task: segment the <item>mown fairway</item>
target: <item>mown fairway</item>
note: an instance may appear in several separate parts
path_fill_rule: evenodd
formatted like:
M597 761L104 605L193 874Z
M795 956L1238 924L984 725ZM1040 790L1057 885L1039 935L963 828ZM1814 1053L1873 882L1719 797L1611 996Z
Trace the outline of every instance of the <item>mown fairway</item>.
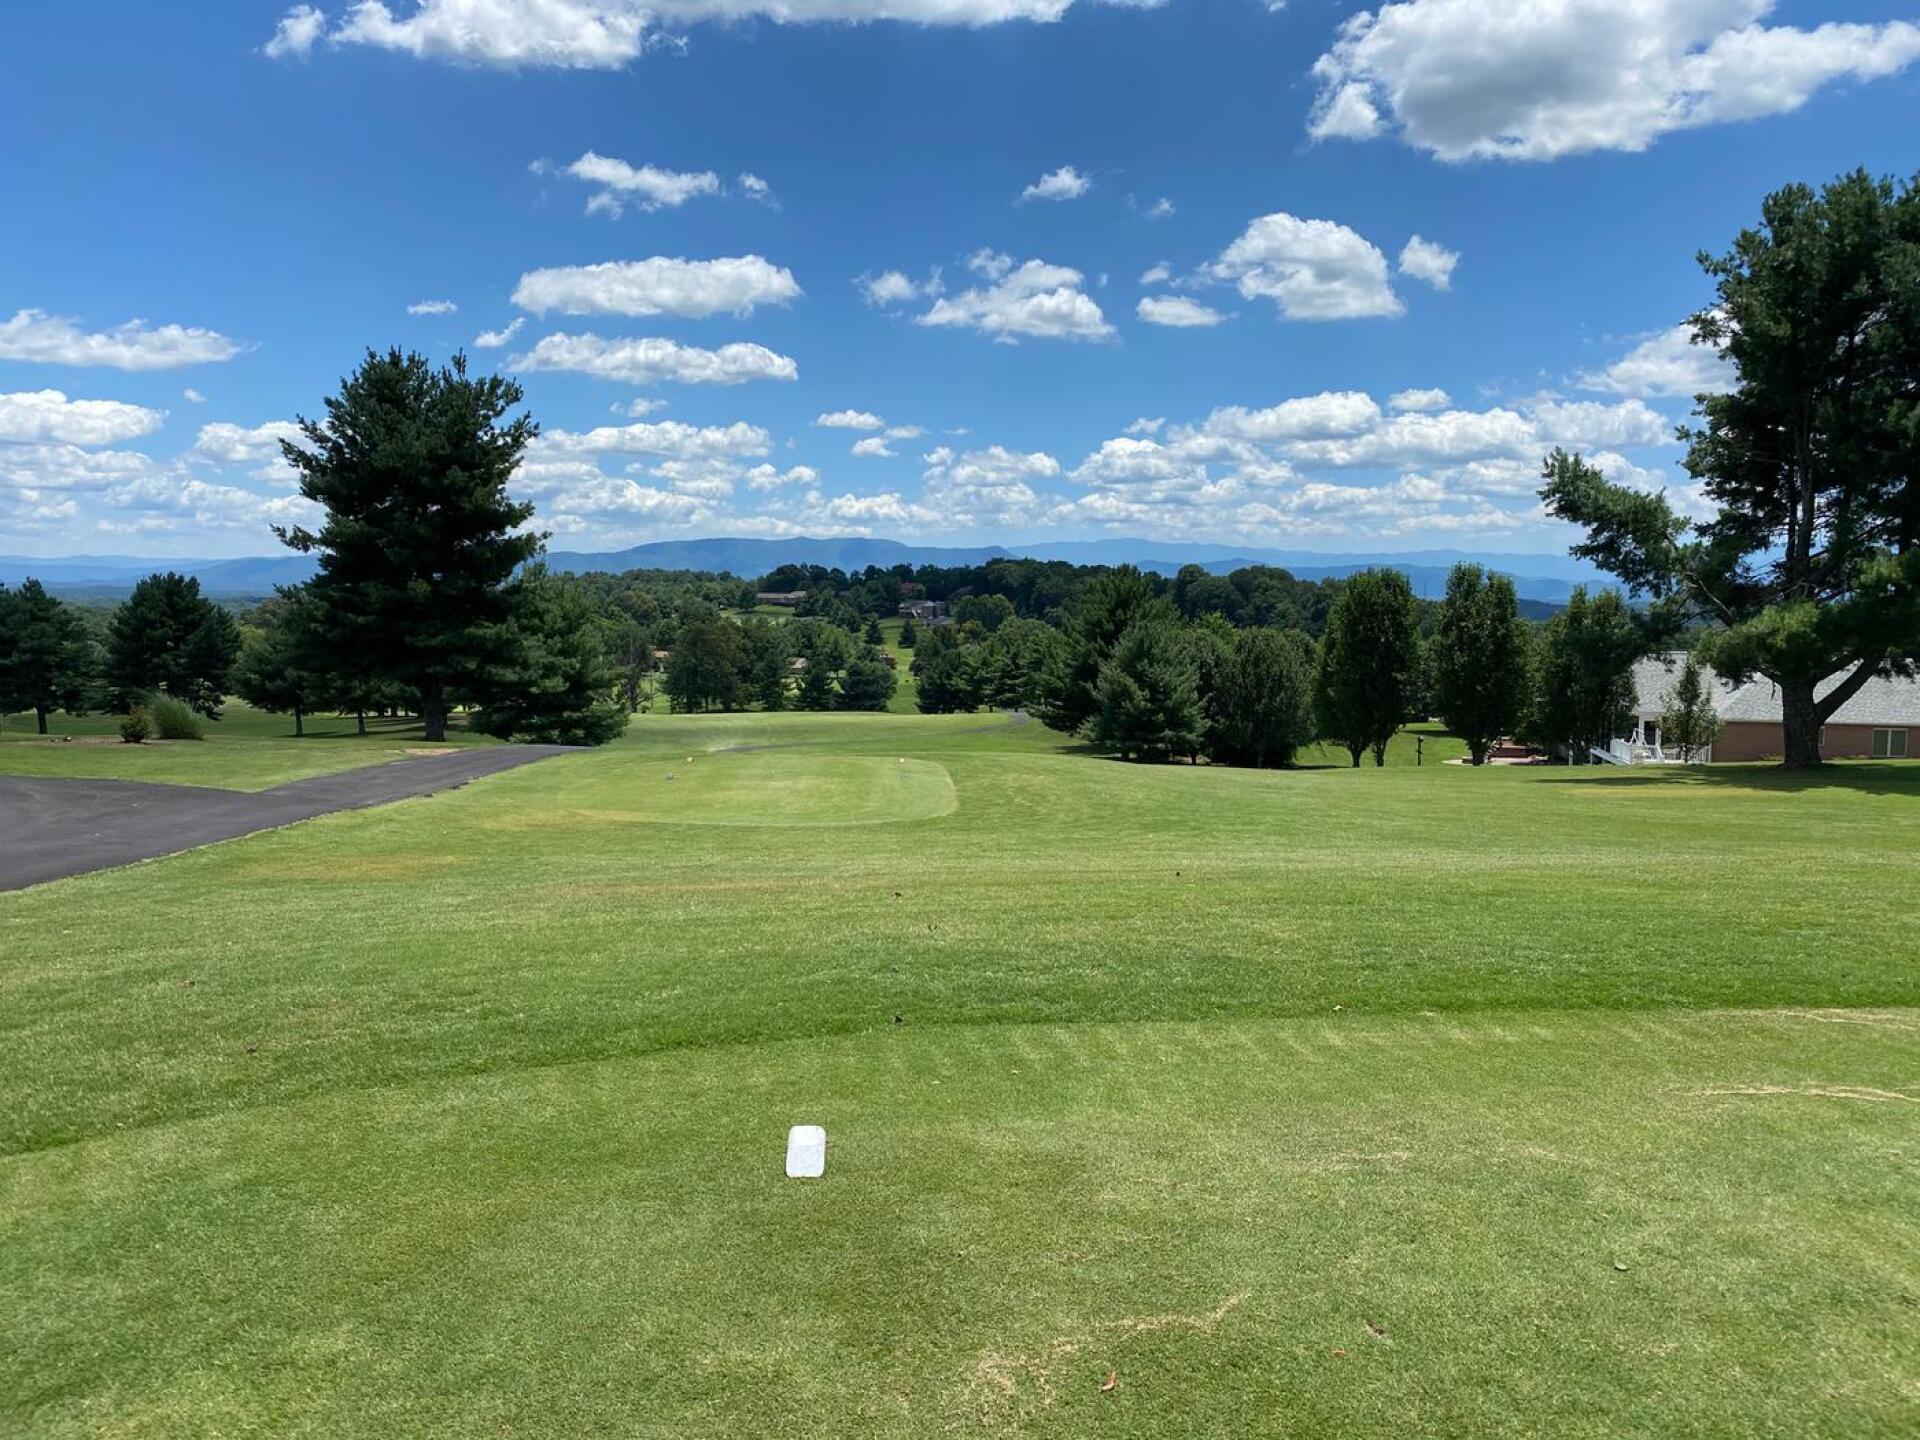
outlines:
M1122 766L1075 753L1039 726L986 715L643 716L621 744L376 809L0 898L0 1434L46 1435L1909 1435L1920 1412L1920 766L1840 767L1812 782L1733 767L1690 774L1392 767L1272 773ZM226 735L199 751L199 783L272 784L307 754L289 741ZM828 1127L828 1175L804 1184L779 1173L787 1125ZM156 757L105 746L61 773L126 773ZM62 766L85 749L6 744L0 767ZM330 757L367 742L307 741Z

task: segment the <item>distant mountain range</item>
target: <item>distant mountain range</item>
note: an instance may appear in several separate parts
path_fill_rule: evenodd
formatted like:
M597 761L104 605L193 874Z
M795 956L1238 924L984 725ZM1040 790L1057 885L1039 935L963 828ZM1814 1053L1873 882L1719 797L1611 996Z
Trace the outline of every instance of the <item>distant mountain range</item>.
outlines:
M756 578L787 562L848 570L899 565L977 565L996 558L1030 557L1090 565L1130 564L1168 576L1190 563L1221 574L1249 565L1279 566L1304 579L1340 578L1368 568L1388 566L1406 573L1417 594L1437 599L1453 564L1470 560L1511 576L1521 599L1556 605L1564 603L1575 583L1606 584L1600 572L1565 555L1443 550L1343 553L1128 539L1041 542L983 547L926 547L887 539L794 537L785 539L723 538L655 542L612 552L552 552L547 561L555 570L571 573L641 569L702 570ZM313 559L291 554L230 559L165 558L83 555L43 559L0 555L0 583L13 584L34 576L55 593L77 598L114 599L123 595L144 575L168 569L199 578L206 593L225 598L257 598L270 594L277 585L298 583L313 574Z

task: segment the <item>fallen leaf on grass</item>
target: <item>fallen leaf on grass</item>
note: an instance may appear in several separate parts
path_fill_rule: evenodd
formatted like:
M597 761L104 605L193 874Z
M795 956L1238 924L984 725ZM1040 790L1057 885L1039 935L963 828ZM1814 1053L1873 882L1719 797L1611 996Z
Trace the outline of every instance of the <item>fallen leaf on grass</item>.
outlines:
M1117 1388L1117 1371L1110 1370L1108 1375L1099 1388L1102 1393L1111 1392Z

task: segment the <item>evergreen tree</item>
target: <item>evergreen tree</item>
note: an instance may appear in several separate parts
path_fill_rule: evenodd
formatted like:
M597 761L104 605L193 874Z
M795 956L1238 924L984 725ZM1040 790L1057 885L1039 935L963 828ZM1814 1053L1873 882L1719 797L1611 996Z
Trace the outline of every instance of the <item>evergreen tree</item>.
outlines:
M161 690L211 719L218 719L240 643L237 625L226 611L202 596L198 580L169 572L143 578L112 616L107 643L106 676L117 709L128 709L143 694Z
M1065 626L1065 643L1047 685L1047 698L1040 717L1048 727L1067 733L1077 732L1103 708L1098 689L1102 670L1117 649L1121 637L1134 625L1170 616L1171 608L1166 600L1157 597L1155 582L1131 566L1122 566L1091 581L1074 604Z
M898 682L894 671L874 648L868 646L850 658L841 677L839 703L841 709L867 711L885 711L895 692Z
M1662 744L1677 747L1683 761L1690 762L1709 749L1720 732L1722 723L1711 687L1696 656L1690 653L1685 657L1658 721Z
M1859 171L1824 187L1787 186L1762 202L1760 228L1742 231L1728 254L1700 258L1718 293L1690 322L1694 341L1715 347L1727 360L1727 388L1695 397L1702 426L1687 432L1686 468L1698 481L1713 518L1695 523L1675 513L1664 497L1610 482L1591 464L1557 451L1546 459L1541 496L1554 516L1584 526L1588 539L1573 550L1654 599L1670 634L1700 616L1719 628L1701 643L1704 655L1724 678L1764 675L1780 688L1786 765L1817 766L1819 729L1875 675L1912 675L1920 652L1920 457L1920 178L1897 186Z
M1483 764L1495 740L1511 732L1524 713L1528 679L1530 637L1519 617L1512 581L1469 563L1453 568L1436 621L1430 654L1436 708L1447 728L1467 744L1471 764Z
M752 698L768 711L778 711L786 707L794 655L789 636L790 626L761 619L749 619L741 628L747 663L746 689Z
M913 619L911 615L903 619L900 640L901 649L914 649L918 643L918 633Z
M463 354L438 371L423 357L394 350L369 354L326 403L326 421L300 421L304 444L283 443L286 460L298 473L301 493L327 512L320 530L277 529L285 544L320 557L311 590L322 614L316 632L334 670L403 685L416 696L426 739L443 740L452 703L493 703L501 677L512 674L518 637L512 628L515 572L538 552L543 537L522 530L534 507L509 497L507 486L538 426L528 417L504 418L524 398L517 382L495 376L470 378Z
M594 611L577 583L549 574L543 566L532 569L518 582L512 624L517 643L510 674L492 702L475 712L473 728L496 737L543 743L598 746L618 737L628 727L629 713L619 697L620 675L601 642Z
M230 680L235 693L248 704L267 712L291 714L297 738L304 735L304 718L321 702L326 680L305 667L307 658L317 648L312 633L313 607L305 587L283 588L275 599L258 606L246 631Z
M878 647L884 645L884 635L876 617L870 617L867 622L864 634L865 643L871 646Z
M736 709L740 701L748 660L739 627L726 619L716 617L693 620L681 628L666 667L664 685L676 711L703 711L711 708Z
M47 735L49 711L59 708L71 715L84 714L97 665L95 647L84 620L76 611L47 594L39 580L28 578L16 592L0 584L0 716L17 709L34 711L38 734Z
M1012 710L1031 711L1043 702L1046 676L1057 662L1063 641L1059 631L1042 621L1018 618L1004 621L988 638L979 657L977 686L982 699L993 706Z
M1292 766L1299 747L1312 739L1315 730L1313 704L1315 660L1313 643L1300 631L1258 628L1235 632L1212 665L1203 668L1203 697L1207 718L1207 748L1211 757L1223 763L1260 767Z
M1090 738L1100 747L1118 752L1123 759L1161 761L1199 753L1204 719L1200 702L1194 657L1175 621L1160 613L1135 624L1122 635L1099 673L1096 689L1098 707L1089 725Z
M1575 759L1583 763L1593 747L1602 747L1631 728L1637 696L1632 667L1645 650L1645 637L1618 591L1607 590L1590 599L1585 586L1575 587L1565 608L1547 623L1537 650L1533 710L1528 737L1541 746L1568 743Z
M1357 768L1365 751L1372 750L1377 765L1383 764L1388 741L1409 716L1417 687L1420 650L1418 607L1406 576L1395 570L1369 570L1349 577L1331 606L1319 651L1313 704L1322 735L1345 747Z
M983 700L979 648L946 643L931 646L933 652L930 659L916 661L920 668L917 678L916 704L921 713L966 713L978 709ZM953 638L955 626L929 631L929 642L936 636Z

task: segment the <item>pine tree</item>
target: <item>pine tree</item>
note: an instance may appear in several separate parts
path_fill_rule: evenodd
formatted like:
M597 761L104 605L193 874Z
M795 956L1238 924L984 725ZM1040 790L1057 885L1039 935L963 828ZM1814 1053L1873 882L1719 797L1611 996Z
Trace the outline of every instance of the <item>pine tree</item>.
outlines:
M28 578L16 592L0 584L0 716L15 710L33 710L38 733L47 735L49 712L57 708L74 715L84 713L96 669L96 649L83 619L76 611L47 594L39 580Z
M1198 754L1204 724L1193 654L1175 621L1157 615L1129 628L1120 638L1107 662L1101 668L1096 686L1097 709L1089 724L1090 739L1098 746L1118 752L1123 759L1164 760Z
M1208 718L1207 737L1209 755L1224 763L1257 767L1283 767L1293 765L1298 748L1312 738L1316 726L1312 701L1316 658L1312 642L1300 631L1257 628L1235 632L1201 684Z
M530 742L598 746L618 737L627 728L629 713L619 697L620 673L602 643L594 610L576 581L554 576L537 566L518 581L513 627L518 644L510 673L494 701L476 712L473 725L483 733Z
M235 693L253 707L273 713L287 713L293 717L296 738L304 735L304 718L321 701L323 678L306 668L305 659L315 644L311 631L313 605L304 587L282 589L276 599L262 604L256 612L233 669L231 682Z
M202 596L198 579L167 573L144 577L115 612L110 623L105 671L117 709L127 709L147 692L162 691L211 719L218 719L241 642L236 624L226 611Z
M517 597L512 578L539 550L544 537L522 530L534 507L509 497L507 486L538 426L528 417L504 418L523 398L519 384L497 376L470 378L463 354L437 371L423 357L394 350L368 356L326 404L326 421L301 420L304 444L284 443L286 460L299 473L301 493L327 512L320 530L278 529L285 544L320 557L311 589L322 615L317 631L335 669L405 686L417 699L426 739L443 740L451 704L494 702L501 672L510 672L517 640L509 625Z

